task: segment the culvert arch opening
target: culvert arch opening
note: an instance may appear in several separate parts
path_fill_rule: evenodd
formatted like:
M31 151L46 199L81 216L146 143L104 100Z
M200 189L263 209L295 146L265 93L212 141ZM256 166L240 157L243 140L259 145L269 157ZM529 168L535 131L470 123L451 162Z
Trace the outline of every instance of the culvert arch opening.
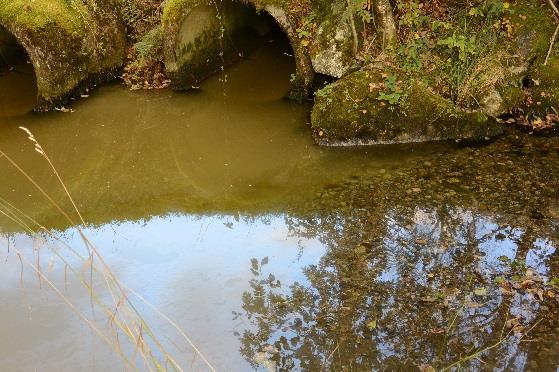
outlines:
M214 4L201 3L182 10L179 16L173 17L173 21L166 24L165 31L164 53L167 71L176 89L185 91L197 86L200 82L245 58L250 58L251 54L264 45L268 47L274 46L282 51L283 55L291 58L293 70L288 79L291 90L302 80L312 82L312 68L305 68L301 54L301 50L293 39L294 35L286 16L280 9L273 8L257 9L251 4L246 2L224 1ZM311 61L307 58L309 67ZM304 75L307 79L300 79Z
M25 48L11 32L4 27L0 25L0 119L4 119L23 114L33 110L37 104L37 98L38 92L37 85L37 81L33 65Z

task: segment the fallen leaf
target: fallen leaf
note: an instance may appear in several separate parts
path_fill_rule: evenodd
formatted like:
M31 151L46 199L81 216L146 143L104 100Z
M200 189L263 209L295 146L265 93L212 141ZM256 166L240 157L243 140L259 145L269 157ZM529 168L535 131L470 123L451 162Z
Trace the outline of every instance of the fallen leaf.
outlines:
M479 308L484 306L482 304L470 301L468 301L464 303L465 306L469 308Z
M479 296L486 296L487 294L487 289L482 287L480 288L476 288L473 293Z

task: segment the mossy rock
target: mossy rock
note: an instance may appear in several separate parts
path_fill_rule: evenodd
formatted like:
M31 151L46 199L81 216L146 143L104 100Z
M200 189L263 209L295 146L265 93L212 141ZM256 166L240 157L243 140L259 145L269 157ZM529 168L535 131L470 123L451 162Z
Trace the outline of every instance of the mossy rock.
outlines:
M530 75L531 81L531 86L527 93L529 98L525 102L523 109L526 114L532 114L540 117L544 117L548 114L557 114L559 111L559 58L551 58L546 66L540 65L534 67Z
M35 70L38 92L38 109L47 109L60 102L78 87L94 77L100 78L105 74L121 66L125 57L126 41L124 28L119 21L114 1L110 0L93 0L86 2L69 2L65 0L44 0L33 2L25 0L0 1L0 25L10 32L26 50Z
M355 55L353 50L354 42L350 25L344 20L340 14L331 13L327 19L317 26L317 30L312 39L309 46L312 64L315 72L336 78L340 78L353 68L356 63Z
M521 61L538 62L543 63L549 44L550 39L556 27L554 20L554 15L552 10L546 1L536 0L518 0L511 5L512 14L510 16L515 43L510 46L511 50L515 55L519 56Z
M554 17L551 9L545 1L517 0L511 4L511 12L506 15L505 19L509 20L512 27L512 32L510 36L501 38L499 44L494 46L489 46L472 70L462 89L461 105L473 109L479 110L491 116L496 117L512 112L519 108L526 109L530 112L541 114L548 110L554 99L553 86L545 83L553 80L553 67L541 69L545 58L551 37L555 30L556 25L551 21ZM532 77L537 81L543 81L541 88L535 85L529 90L522 86ZM533 98L534 103L528 106L524 102Z
M450 101L434 93L421 83L413 80L398 83L397 90L402 92L397 102L391 104L383 100L379 100L379 93L388 91L385 82L387 78L386 70L372 69L353 73L318 92L315 104L311 116L311 123L317 134L319 142L326 144L377 144L419 142L456 139L481 139L502 134L502 127L484 114L476 112L471 113L460 110Z
M524 94L522 86L522 81L527 73L525 69L510 68L507 64L507 54L503 48L496 48L486 52L486 55L481 57L474 66L470 74L461 86L460 93L459 106L469 108L467 109L480 111L492 117L499 117L510 112L521 105L524 100Z

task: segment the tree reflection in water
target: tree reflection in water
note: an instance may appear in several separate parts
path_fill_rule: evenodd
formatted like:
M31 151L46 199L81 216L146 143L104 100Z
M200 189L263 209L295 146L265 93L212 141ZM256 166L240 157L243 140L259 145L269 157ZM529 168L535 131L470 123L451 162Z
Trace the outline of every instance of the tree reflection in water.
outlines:
M285 286L266 270L267 260L252 260L250 291L244 292L241 312L235 314L250 324L240 336L241 353L256 368L262 366L271 370L311 370L430 369L461 365L476 369L519 369L530 368L555 369L559 363L559 354L556 331L559 322L557 292L553 278L559 277L557 258L558 226L556 220L512 219L470 208L431 206L394 207L377 203L374 209L356 205L349 211L326 214L317 213L309 218L288 218L292 234L319 238L329 248L318 264L308 266L303 270L308 282Z

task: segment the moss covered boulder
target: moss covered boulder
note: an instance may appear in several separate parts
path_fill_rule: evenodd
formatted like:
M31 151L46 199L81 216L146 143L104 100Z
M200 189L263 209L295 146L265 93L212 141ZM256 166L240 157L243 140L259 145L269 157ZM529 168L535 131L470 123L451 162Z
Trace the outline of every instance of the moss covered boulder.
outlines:
M460 110L451 102L435 94L420 82L411 80L399 81L396 73L388 73L382 69L371 69L353 73L317 92L315 105L312 111L311 122L320 143L333 145L342 144L379 144L417 142L456 139L481 139L498 135L502 132L502 127L482 113L471 113Z
M549 60L547 65L540 65L534 66L530 74L529 88L525 90L526 94L526 98L522 108L525 114L532 116L533 115L543 118L548 114L558 115L559 111L559 58L553 58Z
M37 79L38 97L38 109L47 109L60 102L79 87L87 82L100 78L122 65L125 56L126 40L124 29L119 21L115 3L111 0L90 0L86 2L77 1L53 0L30 1L26 0L0 1L0 25L10 32L25 49L33 65Z
M551 21L554 17L551 7L544 1L535 1L519 0L511 4L511 10L504 19L509 30L509 36L501 38L499 45L486 47L487 54L479 60L466 82L464 89L468 96L480 104L480 109L489 115L496 116L515 111L519 108L528 113L539 115L553 111L553 107L557 107L555 87L558 81L557 64L552 58L548 66L543 66L551 38L557 26Z

